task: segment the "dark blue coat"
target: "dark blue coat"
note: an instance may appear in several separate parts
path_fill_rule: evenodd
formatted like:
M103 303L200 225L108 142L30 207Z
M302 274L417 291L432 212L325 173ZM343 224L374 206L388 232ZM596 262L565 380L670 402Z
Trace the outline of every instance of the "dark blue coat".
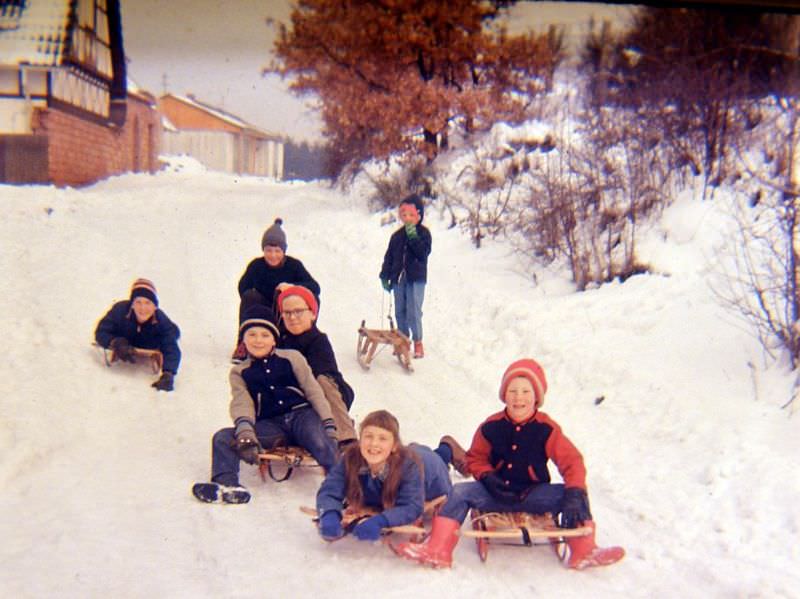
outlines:
M271 307L275 298L275 293L277 285L283 282L299 285L308 288L319 300L320 286L305 268L301 261L290 256L285 256L283 263L276 267L269 266L263 257L254 258L248 265L238 284L238 291L240 296L250 289L256 289L266 300Z
M413 282L427 282L427 262L432 246L432 239L430 231L421 224L416 224L417 239L408 239L403 226L394 232L390 238L389 244L385 254L379 277L390 281L395 286L403 272L407 280Z
M181 353L177 342L180 336L180 329L167 316L161 309L157 309L153 316L143 324L138 323L132 309L132 303L129 299L115 303L98 323L95 332L95 341L104 348L108 348L112 339L116 337L123 337L132 345L139 348L159 350L163 355L163 370L177 374L181 358Z
M279 347L298 350L306 359L315 377L322 375L328 375L334 380L345 404L349 410L354 400L354 392L339 370L333 349L327 335L320 331L314 323L311 328L303 333L296 335L284 330L279 343Z

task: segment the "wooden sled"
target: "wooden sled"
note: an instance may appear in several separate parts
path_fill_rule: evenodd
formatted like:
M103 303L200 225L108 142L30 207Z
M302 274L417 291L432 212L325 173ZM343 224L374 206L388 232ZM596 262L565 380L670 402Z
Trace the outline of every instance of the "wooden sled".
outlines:
M132 353L137 360L137 363L142 363L149 364L151 369L154 374L160 373L163 367L163 354L158 350L154 350L135 347L131 347ZM104 348L96 344L93 344L102 349L106 366L110 366L115 362L119 361L119 359L114 351L110 349Z
M591 533L591 528L587 526L580 527L573 529L565 529L557 527L550 513L536 515L523 512L494 512L484 513L476 509L472 509L470 514L472 530L467 529L461 532L462 536L475 538L479 556L484 563L488 556L489 545L492 541L507 544L512 540L518 543L512 543L526 546L547 545L551 547L557 555L561 557L559 548L566 538L584 536ZM536 540L545 540L537 543Z
M411 348L411 340L392 326L389 330L373 329L367 329L363 320L358 330L357 359L362 368L369 370L371 363L374 358L379 345L390 345L401 366L408 372L413 372Z
M370 517L378 514L379 512L371 508L367 508L360 510L351 510L346 508L342 515L342 527L346 533L350 533L358 523ZM412 535L412 541L419 541L426 532L426 530L422 525L422 517L413 524L384 528L382 533L386 534L390 533L407 534ZM441 506L446 500L446 496L442 495L424 503L423 516L432 516L436 514ZM318 516L316 508L301 505L300 509L302 513L312 516L314 522L318 522Z
M300 467L319 468L322 474L321 466L305 448L293 446L288 447L278 447L265 450L259 454L259 472L263 481L266 481L267 475L276 482L282 482L290 478L295 468ZM275 464L279 464L286 469L282 476L275 475Z

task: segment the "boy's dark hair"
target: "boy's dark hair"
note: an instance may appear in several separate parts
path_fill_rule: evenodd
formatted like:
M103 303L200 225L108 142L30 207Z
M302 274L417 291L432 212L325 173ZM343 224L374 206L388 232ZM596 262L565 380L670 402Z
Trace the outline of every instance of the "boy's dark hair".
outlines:
M415 206L420 216L420 222L424 219L424 205L423 201L419 195L415 194L411 194L403 199L399 204L409 204Z

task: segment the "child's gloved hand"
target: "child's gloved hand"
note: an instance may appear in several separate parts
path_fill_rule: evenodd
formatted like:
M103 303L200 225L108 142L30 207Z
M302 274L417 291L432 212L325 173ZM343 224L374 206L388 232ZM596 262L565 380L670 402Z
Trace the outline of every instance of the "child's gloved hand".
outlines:
M344 533L341 523L341 515L338 511L330 510L322 514L319 520L319 532L323 539L327 541L333 541L342 537Z
M235 448L239 458L249 464L254 465L259 463L258 455L261 451L261 447L258 441L253 424L246 420L242 420L236 424L235 434Z
M412 240L417 239L418 235L416 229L416 225L408 222L405 226L405 232L408 239Z
M123 337L116 337L111 339L109 346L117 359L135 364L135 359L133 349L127 339Z
M353 535L360 540L365 541L374 541L379 539L381 535L381 530L389 525L387 518L382 514L378 514L363 521L356 526L353 531Z
M497 473L490 473L480 479L480 481L493 498L502 503L515 503L519 502L520 498L518 493L508 488L503 479Z
M577 527L587 521L593 519L590 511L588 497L585 490L578 488L565 488L562 504L560 527L565 528L572 529Z
M168 371L164 371L158 380L151 384L152 387L160 391L164 391L168 392L174 390L174 374Z
M392 284L390 280L388 279L381 279L381 282L383 287L385 291L390 292L392 289Z

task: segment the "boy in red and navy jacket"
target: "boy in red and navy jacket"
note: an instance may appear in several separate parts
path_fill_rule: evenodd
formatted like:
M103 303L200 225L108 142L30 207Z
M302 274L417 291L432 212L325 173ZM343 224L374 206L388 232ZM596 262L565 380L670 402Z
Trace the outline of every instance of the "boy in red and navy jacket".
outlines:
M547 388L544 372L536 360L524 359L512 363L503 374L499 396L506 409L490 416L478 428L466 456L467 468L477 481L456 485L450 498L434 519L431 534L426 543L406 543L398 548L401 555L435 567L449 567L452 562L452 552L458 540L457 532L472 507L485 512L516 512L560 514L560 527L571 528L586 525L592 528L591 534L566 539L570 552L568 567L577 569L613 563L622 558L624 550L618 547L600 548L594 544L594 529L586 488L586 471L581 454L551 418L539 410ZM551 483L547 463L552 460L565 482L556 484Z

